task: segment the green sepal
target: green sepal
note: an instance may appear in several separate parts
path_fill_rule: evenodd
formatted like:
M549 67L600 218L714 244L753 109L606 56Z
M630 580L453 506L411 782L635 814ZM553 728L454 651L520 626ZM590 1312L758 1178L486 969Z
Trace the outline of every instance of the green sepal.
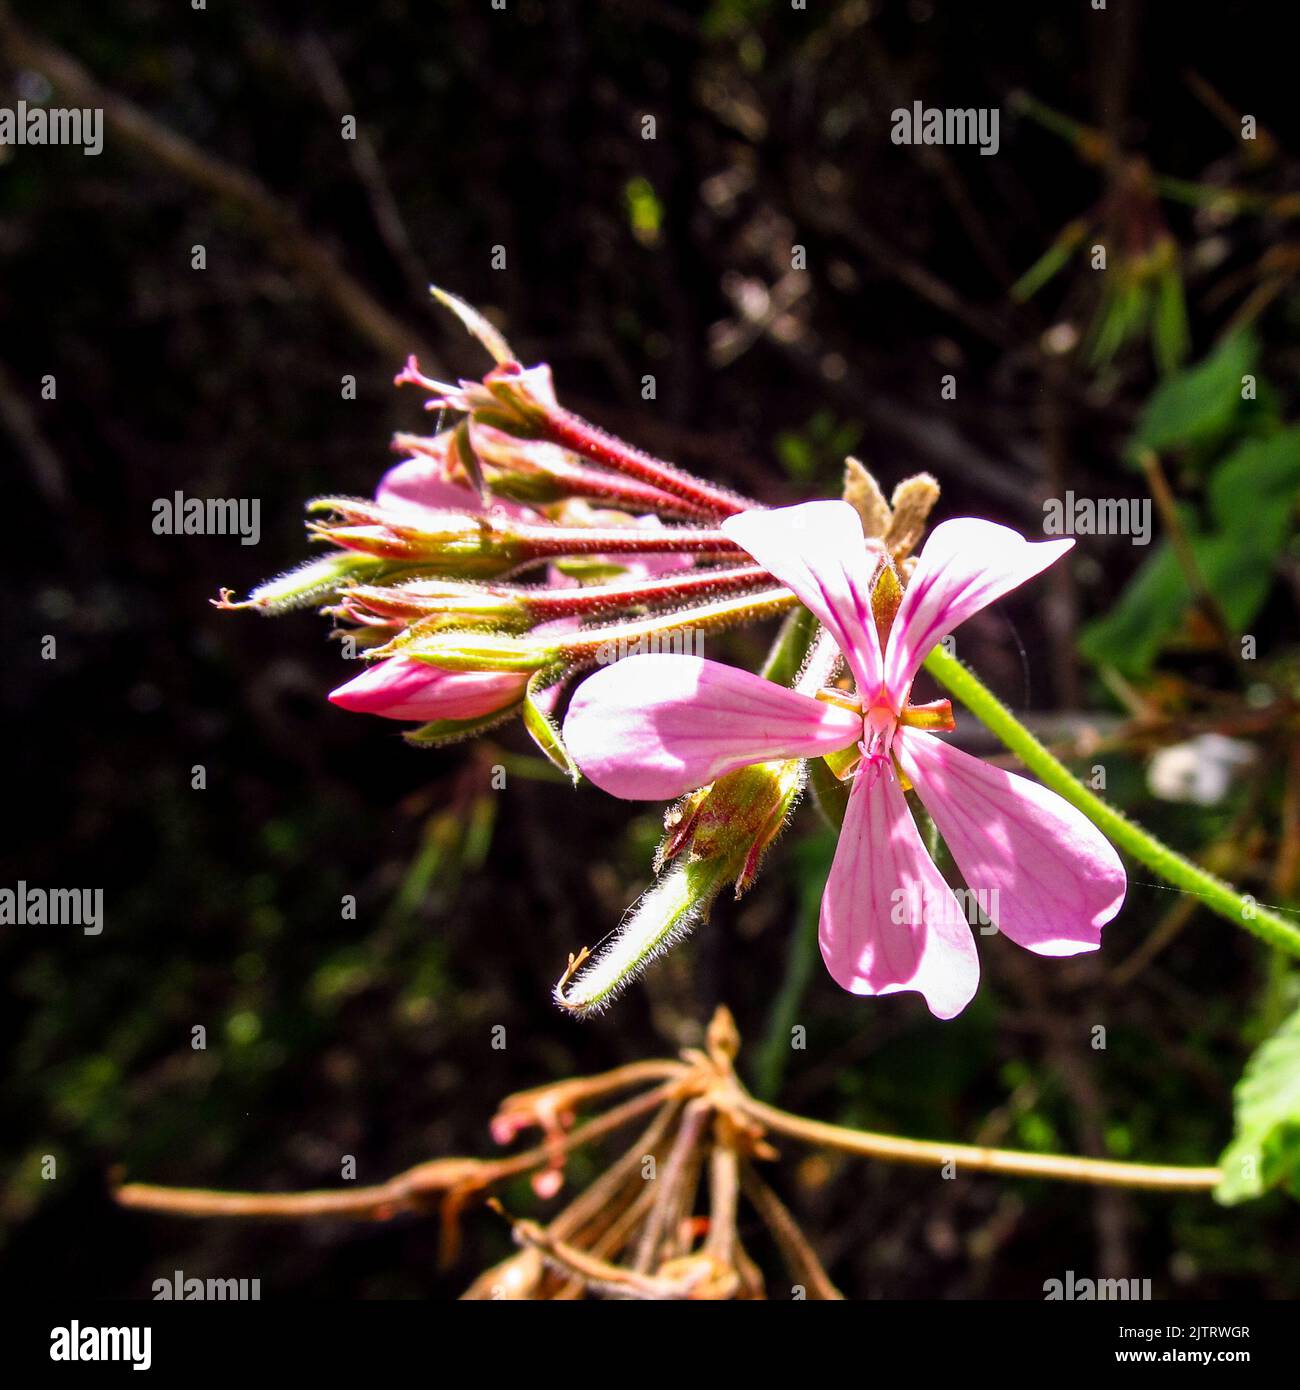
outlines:
M461 420L454 430L452 443L456 459L463 469L476 496L482 502L486 495L487 485L482 464L473 446L470 435L468 418Z
M498 366L515 361L515 354L503 335L488 321L484 315L459 297L435 285L429 285L431 296L455 315L466 329L486 350Z
M543 755L576 785L581 779L581 772L567 751L558 728L539 703L540 693L554 685L566 675L565 669L548 668L535 671L527 683L522 708L524 726Z
M576 579L583 583L589 583L616 580L627 573L627 567L599 559L591 559L579 556L558 558L552 561L552 567L567 577Z
M441 720L433 721L413 730L403 731L402 738L411 747L436 748L456 743L480 734L514 716L520 709L520 704L516 703L494 712L474 718L461 720Z

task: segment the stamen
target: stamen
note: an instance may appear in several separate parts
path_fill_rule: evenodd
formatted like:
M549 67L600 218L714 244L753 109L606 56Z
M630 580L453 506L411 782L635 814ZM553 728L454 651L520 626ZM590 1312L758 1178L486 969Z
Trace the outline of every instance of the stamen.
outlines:
M899 717L899 723L905 726L926 730L953 731L956 727L950 700L945 698L917 705L906 705Z
M816 692L814 698L846 710L854 714L861 714L861 704L857 697L852 693L833 687L823 687Z

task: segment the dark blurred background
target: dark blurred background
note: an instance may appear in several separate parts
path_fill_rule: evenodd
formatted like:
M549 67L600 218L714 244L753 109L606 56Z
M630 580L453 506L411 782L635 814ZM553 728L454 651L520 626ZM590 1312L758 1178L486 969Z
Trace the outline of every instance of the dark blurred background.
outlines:
M1028 114L1023 92L1170 178L1286 194L1297 186L1293 49L1274 4L971 4L857 0L576 3L572 1L237 5L0 3L0 102L106 107L105 149L0 148L0 438L9 508L4 697L10 805L2 882L104 888L104 934L21 927L2 930L4 1082L0 1103L0 1263L10 1289L143 1298L160 1275L260 1276L264 1297L452 1297L510 1244L499 1219L471 1214L459 1263L440 1270L433 1221L265 1227L120 1212L107 1198L111 1168L145 1181L261 1190L335 1185L347 1153L368 1183L430 1156L492 1152L486 1122L505 1092L693 1044L717 1001L736 1011L747 1079L787 1109L889 1132L1185 1163L1212 1163L1231 1133L1231 1088L1283 986L1261 947L1201 912L1143 967L1117 972L1166 917L1173 898L1142 869L1099 957L1053 963L985 939L982 993L956 1023L937 1025L914 996L864 1002L840 993L821 969L810 927L832 842L807 806L748 900L727 904L603 1018L579 1026L547 997L569 951L603 936L647 880L658 815L547 780L519 732L442 753L408 750L392 724L336 711L324 697L347 673L312 613L269 621L208 606L220 585L243 590L303 558L302 500L374 489L393 431L427 428L418 393L390 385L408 350L433 374L479 374L483 354L426 296L430 279L488 311L528 363L549 361L563 402L642 445L772 503L837 492L844 453L857 453L887 486L924 468L943 484L939 516L974 512L1033 532L1046 495L1145 496L1124 451L1179 336L1170 316L1098 346L1099 278L1076 256L1031 297L1011 290L1072 220L1094 218L1120 257L1176 245L1195 361L1244 313L1279 419L1289 414L1299 370L1285 218L1134 194L1079 136ZM1034 1297L1064 1272L1152 1278L1157 1295L1280 1297L1300 1293L1300 1218L1280 1197L1225 1211L1205 1196L1140 1195L970 1177L936 1191L932 1174L791 1152L774 1177L849 1296ZM1122 537L1084 542L1072 567L973 624L961 652L1016 709L1056 714L1067 732L1124 711L1077 641L1146 557ZM1284 789L1270 782L1204 807L1155 801L1138 747L1108 754L1109 795L1191 853L1233 831L1243 850L1232 872L1266 899ZM1000 151L892 145L889 113L913 103L1000 109ZM261 499L261 540L154 535L152 503L174 493ZM1294 636L1294 597L1280 587L1252 620L1264 652ZM1234 678L1193 651L1174 670L1228 696ZM1256 168L1231 113L1252 112L1274 143ZM753 664L764 634L747 633L712 653ZM523 1183L506 1194L512 1211L545 1212ZM808 1027L807 1052L784 1046L791 1019ZM488 766L512 767L506 792L488 790ZM1151 662L1123 687L1160 690Z

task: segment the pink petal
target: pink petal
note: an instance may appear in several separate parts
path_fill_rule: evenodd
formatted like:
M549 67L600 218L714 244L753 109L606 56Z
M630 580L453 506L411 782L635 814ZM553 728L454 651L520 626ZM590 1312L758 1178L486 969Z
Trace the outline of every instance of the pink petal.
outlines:
M934 529L922 550L891 630L884 659L885 683L895 708L899 708L921 663L935 645L969 617L1047 568L1074 545L1072 539L1030 542L1013 529L973 517L946 521Z
M750 511L725 519L720 528L787 587L831 632L847 659L864 701L870 700L880 687L882 663L870 598L874 561L869 555L857 513L842 501L817 501L769 511Z
M856 995L880 995L909 990L921 992L931 1013L944 1020L960 1014L976 991L980 967L973 937L962 908L928 854L892 769L865 764L852 785L847 812L821 906L820 941L823 958L835 982Z
M1102 926L1116 915L1126 895L1126 873L1114 847L1083 814L1047 788L968 755L938 737L918 730L899 728L892 745L894 753L947 844L968 885L1003 935L1039 955L1064 956L1098 948Z
M694 568L694 555L679 553L647 554L634 557L616 555L605 557L609 563L618 565L626 571L626 577L630 579L642 578L652 579Z
M591 675L575 692L564 726L564 742L583 773L599 788L624 799L667 800L713 781L724 773L763 761L820 755L848 746L862 735L861 717L742 670L695 657L667 654L642 654L628 657Z
M511 672L445 671L403 657L393 657L368 667L358 676L330 693L329 701L349 711L373 714L392 719L421 721L473 719L503 710L522 698L529 675Z
M692 554L667 552L659 555L651 554L636 556L618 556L610 557L612 563L622 565L627 571L629 577L654 578L693 568L696 559ZM651 513L637 518L636 524L639 529L664 529L664 524L661 518Z
M376 490L375 500L391 510L396 511L413 524L417 523L421 514L430 510L455 510L479 513L484 509L471 487L446 480L445 460L428 456L418 456L403 461L385 472Z

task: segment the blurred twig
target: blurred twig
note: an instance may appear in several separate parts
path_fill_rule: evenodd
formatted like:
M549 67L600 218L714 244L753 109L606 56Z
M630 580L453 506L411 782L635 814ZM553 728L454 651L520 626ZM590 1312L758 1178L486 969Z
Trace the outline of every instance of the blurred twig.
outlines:
M351 163L366 194L380 235L404 276L416 302L428 302L427 292L430 276L415 251L377 153L363 122L357 117L355 138L346 142ZM338 115L356 111L356 104L326 42L317 33L309 32L300 41L301 53L324 101Z
M129 146L187 182L243 210L257 234L378 351L399 361L413 352L430 362L437 360L433 350L412 328L392 315L345 269L340 260L308 231L295 211L280 200L254 176L210 154L148 115L143 109L103 85L66 51L27 31L12 18L7 6L0 2L0 50L12 63L42 70L67 100L83 107L102 108L107 129Z
M28 461L37 488L51 506L60 504L67 498L68 490L62 461L42 433L35 415L22 392L13 380L4 365L0 363L0 422L12 438L19 451Z

